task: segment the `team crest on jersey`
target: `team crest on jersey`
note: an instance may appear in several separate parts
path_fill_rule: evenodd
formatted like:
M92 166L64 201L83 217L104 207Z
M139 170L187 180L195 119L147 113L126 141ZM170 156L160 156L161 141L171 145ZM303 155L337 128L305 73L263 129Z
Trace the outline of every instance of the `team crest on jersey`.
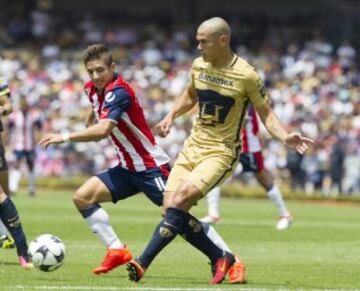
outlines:
M115 93L111 91L109 92L105 95L105 101L110 103L111 102L115 99Z

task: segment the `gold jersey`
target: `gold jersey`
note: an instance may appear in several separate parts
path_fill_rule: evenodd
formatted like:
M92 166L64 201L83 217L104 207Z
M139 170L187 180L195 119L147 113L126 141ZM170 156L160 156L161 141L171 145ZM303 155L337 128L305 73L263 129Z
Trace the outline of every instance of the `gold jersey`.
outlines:
M208 149L211 151L215 150L229 153L233 156L238 155L241 148L241 131L248 104L251 102L255 108L265 104L267 99L262 82L254 68L241 58L234 54L234 58L228 67L219 69L215 68L200 57L194 60L191 71L191 86L195 89L198 99L198 111L189 140L193 145Z

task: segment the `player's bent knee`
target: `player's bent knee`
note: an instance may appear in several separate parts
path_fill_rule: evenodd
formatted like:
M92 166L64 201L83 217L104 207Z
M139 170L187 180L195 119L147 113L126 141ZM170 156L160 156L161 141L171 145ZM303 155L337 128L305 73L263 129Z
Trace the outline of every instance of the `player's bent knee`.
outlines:
M191 200L191 196L186 192L179 192L175 194L172 200L170 205L172 206L179 207L185 204L189 204L187 203Z
M97 203L96 198L92 193L85 190L85 189L80 188L74 193L73 197L73 201L77 208L83 208L87 206L93 205L93 204Z
M197 191L193 191L193 188L183 187L176 192L172 198L170 205L173 207L184 208L189 208L196 203L201 195L202 194L199 195Z

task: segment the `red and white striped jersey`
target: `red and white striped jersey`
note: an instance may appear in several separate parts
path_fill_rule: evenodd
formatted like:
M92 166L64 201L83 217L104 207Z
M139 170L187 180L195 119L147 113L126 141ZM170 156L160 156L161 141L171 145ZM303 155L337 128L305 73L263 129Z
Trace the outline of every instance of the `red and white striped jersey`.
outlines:
M242 130L242 146L243 144L242 151L244 153L252 153L261 151L262 148L260 139L259 138L259 125L257 115L255 110L253 106L249 106L248 109L245 121L245 124Z
M113 81L108 84L102 92L98 92L95 87L93 82L88 82L85 86L85 91L92 105L92 107L98 120L105 119L112 120L116 125L109 137L109 138L117 153L119 161L121 167L128 170L139 172L169 163L170 159L162 149L156 144L155 139L149 127L146 122L142 109L130 85L119 76L115 74Z
M42 123L40 113L36 110L27 110L29 111L15 110L9 117L9 127L10 143L12 146L13 150L20 151L31 151L35 149L36 144L35 137L35 133L36 129L41 129Z

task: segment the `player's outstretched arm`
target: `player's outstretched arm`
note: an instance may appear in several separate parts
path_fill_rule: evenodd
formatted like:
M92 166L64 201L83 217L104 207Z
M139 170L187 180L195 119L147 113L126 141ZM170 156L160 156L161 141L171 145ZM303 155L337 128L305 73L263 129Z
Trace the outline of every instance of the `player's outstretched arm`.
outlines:
M88 113L85 120L85 125L86 127L90 127L94 122L95 118L95 114L93 109L91 108Z
M167 114L165 118L158 123L155 128L156 133L160 136L163 137L167 136L169 133L174 120L178 117L182 115L192 109L197 102L197 97L195 89L191 86L188 86L187 88L176 102L172 110Z
M311 139L303 136L297 132L288 133L284 128L280 122L278 118L271 108L268 102L267 102L262 106L255 108L260 117L263 123L272 136L274 137L290 148L294 149L301 154L305 153L309 146L315 142Z
M51 133L44 135L38 144L45 149L52 144L59 144L67 142L83 142L96 141L104 138L109 136L116 124L114 121L107 119L106 120L102 120L97 124L91 126L81 131L63 134L57 134Z

